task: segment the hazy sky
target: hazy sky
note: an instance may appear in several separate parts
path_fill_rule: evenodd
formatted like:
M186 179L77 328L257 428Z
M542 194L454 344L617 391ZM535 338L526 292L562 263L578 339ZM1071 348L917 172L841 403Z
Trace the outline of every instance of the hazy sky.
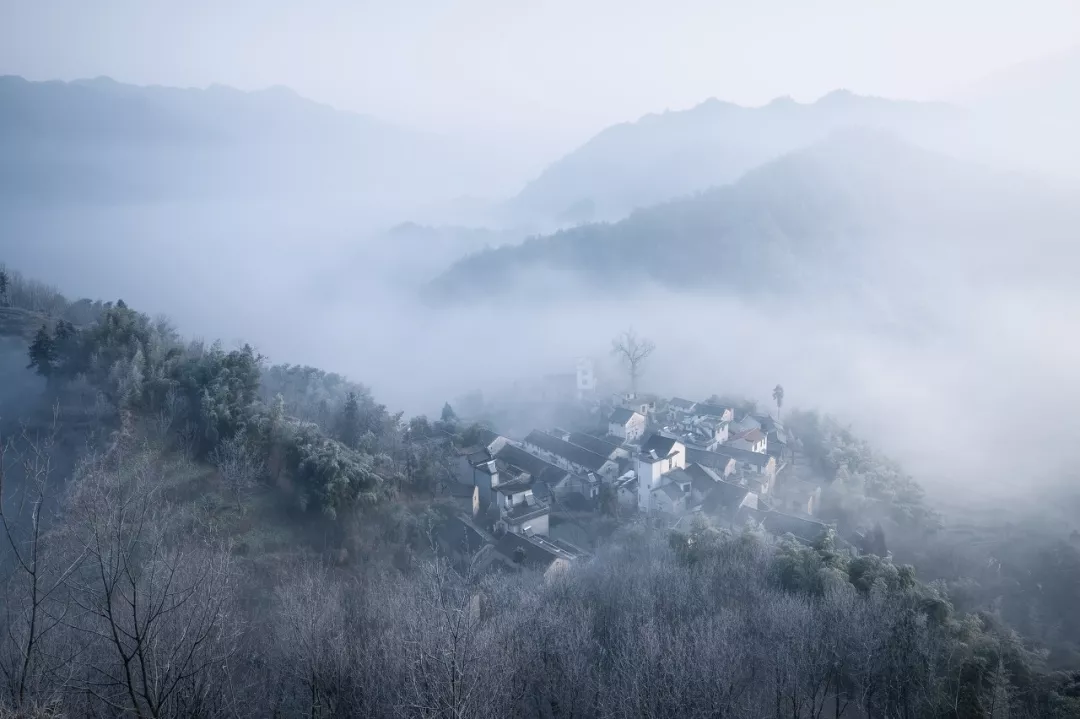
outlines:
M711 96L756 105L783 94L807 101L838 87L887 96L917 98L939 96L997 68L1080 44L1080 3L1075 0L531 0L188 0L0 0L0 73L44 79L108 75L127 82L198 86L217 82L250 89L281 83L321 101L426 128L534 133L543 142L575 142L608 124L655 111L686 108Z

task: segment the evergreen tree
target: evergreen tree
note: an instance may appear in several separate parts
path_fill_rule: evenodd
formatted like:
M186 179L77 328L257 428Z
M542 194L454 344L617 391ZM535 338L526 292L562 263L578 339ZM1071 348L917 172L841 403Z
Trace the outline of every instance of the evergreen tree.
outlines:
M30 363L26 369L35 369L39 375L47 378L51 377L55 368L56 354L53 339L46 326L42 325L29 349L29 355Z
M361 414L358 394L354 391L350 391L347 395L338 423L337 430L339 441L349 447L354 449L358 446L361 434Z
M447 401L442 409L441 416L441 421L445 423L456 423L459 419L451 406Z
M0 268L0 306L7 306L9 303L8 297L9 283L9 278L6 270Z

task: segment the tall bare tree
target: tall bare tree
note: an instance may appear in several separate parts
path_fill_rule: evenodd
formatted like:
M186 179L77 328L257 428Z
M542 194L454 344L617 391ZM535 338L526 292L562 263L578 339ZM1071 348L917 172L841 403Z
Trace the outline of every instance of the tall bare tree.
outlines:
M630 328L619 335L612 341L612 354L619 358L626 368L630 379L631 391L636 395L638 388L638 384L643 368L644 363L656 348L655 344L647 338L639 337L634 329Z
M227 549L211 536L204 536L162 497L159 459L143 449L133 455L94 462L77 477L68 511L72 544L86 548L87 559L68 581L72 603L80 612L75 627L91 640L82 657L82 695L90 698L86 713L117 712L139 717L215 716L226 698L220 677L228 672L241 624L232 611L236 577Z
M33 435L25 427L17 438L0 438L0 522L10 553L13 572L4 586L0 601L4 607L0 620L0 674L5 682L8 698L17 710L31 705L51 704L58 699L65 683L64 673L72 664L71 647L53 639L67 616L62 596L64 583L86 555L81 552L66 556L54 551L46 540L43 514L49 499L55 467L53 451L57 435L57 412L55 408L52 425L44 435ZM21 491L14 491L6 482L12 469L21 475Z

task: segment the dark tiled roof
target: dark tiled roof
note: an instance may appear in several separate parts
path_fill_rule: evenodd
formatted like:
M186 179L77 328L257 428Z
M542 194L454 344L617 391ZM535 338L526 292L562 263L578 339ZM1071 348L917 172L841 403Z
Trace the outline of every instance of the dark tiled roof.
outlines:
M437 535L438 540L444 551L453 553L460 552L467 555L473 555L489 543L488 538L476 528L459 517L452 517L444 522L439 528Z
M764 528L772 534L779 536L790 534L803 541L809 543L817 542L828 528L828 525L816 520L796 516L773 511L759 513L761 517Z
M517 562L520 555L524 566L542 571L546 570L558 559L573 559L571 553L552 543L512 533L507 533L495 544L495 550L512 562Z
M507 444L496 452L496 457L507 464L519 468L528 473L535 479L540 479L544 481L550 481L556 475L565 476L566 472L515 445Z
M721 514L731 515L739 508L750 492L748 488L720 480L716 482L703 501L702 509L705 513L717 515Z
M590 471L597 472L607 463L608 458L579 446L552 436L546 433L534 430L525 438L524 442L550 452Z
M610 457L620 448L600 438L580 432L574 432L569 435L568 441L573 444L584 448L601 456Z
M642 447L641 454L649 455L653 450L659 458L664 458L670 455L673 451L677 440L660 434L653 434L649 439Z
M732 408L720 405L715 405L703 403L699 403L695 406L694 410L696 414L704 416L722 417L725 412L732 409Z
M608 421L615 424L624 425L631 420L631 418L638 412L625 408L616 408L611 414Z
M711 490L715 483L721 481L720 476L712 469L696 463L692 463L686 467L685 472L691 479L692 488L696 492L704 494Z
M682 410L691 410L696 404L695 402L686 399L675 397L668 403L671 407Z
M679 487L677 483L673 482L664 485L658 490L662 492L674 502L685 496L684 491Z
M770 455L736 448L724 445L720 445L710 452L705 452L705 454L716 454L732 458L739 462L745 462L760 467L766 466L772 458ZM688 454L688 459L695 461L702 461L693 457ZM702 463L708 464L708 461Z

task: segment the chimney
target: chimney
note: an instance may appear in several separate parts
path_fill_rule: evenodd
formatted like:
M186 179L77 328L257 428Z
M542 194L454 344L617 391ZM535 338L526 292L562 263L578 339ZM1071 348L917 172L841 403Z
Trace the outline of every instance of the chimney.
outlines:
M659 458L655 450L656 449L650 449L649 452L650 457L654 460L658 460Z

